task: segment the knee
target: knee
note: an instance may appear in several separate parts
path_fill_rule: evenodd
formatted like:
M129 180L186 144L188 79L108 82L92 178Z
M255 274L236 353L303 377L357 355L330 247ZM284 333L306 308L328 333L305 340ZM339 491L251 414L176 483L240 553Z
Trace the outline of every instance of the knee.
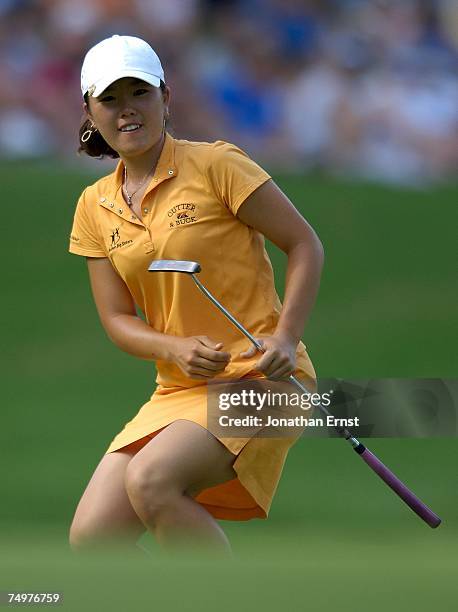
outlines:
M89 523L74 522L70 528L68 538L70 549L74 552L90 552L112 548L115 549L118 547L128 549L134 546L139 537L140 533L138 529L126 530L115 530L88 522Z
M138 465L132 460L128 465L125 476L125 487L132 504L137 511L146 510L149 515L158 513L164 508L170 506L178 495L182 495L184 491L174 482L173 475L168 472L164 465L150 463L147 467Z
M70 548L73 552L78 552L86 550L91 548L95 541L95 535L92 529L91 530L88 526L84 527L80 524L74 521L71 526L69 532L69 536L68 536Z
M68 537L70 548L73 552L81 552L93 550L110 538L110 532L107 526L103 526L96 520L94 520L90 517L75 516L69 531L69 535Z

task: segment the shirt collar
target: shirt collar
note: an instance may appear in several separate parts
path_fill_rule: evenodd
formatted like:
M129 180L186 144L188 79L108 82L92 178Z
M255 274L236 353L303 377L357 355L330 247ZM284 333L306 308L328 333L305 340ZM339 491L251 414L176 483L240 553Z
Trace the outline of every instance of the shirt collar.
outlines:
M155 188L163 181L174 177L179 173L175 163L175 139L166 132L164 142L155 171L145 192L145 195ZM121 159L118 163L114 173L113 187L109 198L114 200L120 197L122 201L121 189L123 181L124 165Z

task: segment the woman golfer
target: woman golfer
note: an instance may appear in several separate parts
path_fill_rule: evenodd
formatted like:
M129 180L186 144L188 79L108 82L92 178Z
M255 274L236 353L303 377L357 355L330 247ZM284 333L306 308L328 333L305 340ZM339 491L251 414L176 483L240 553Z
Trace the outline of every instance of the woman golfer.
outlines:
M70 546L77 551L116 537L133 546L145 530L152 532L163 547L198 545L229 552L229 542L215 519L244 520L267 517L289 448L295 441L285 437L218 437L207 429L207 395L210 380L283 378L293 372L310 390L315 388L315 372L300 338L317 294L323 257L322 245L314 232L264 170L233 145L220 141L209 143L173 139L166 131L170 94L158 56L144 40L128 36L112 36L91 48L84 59L81 80L87 118L80 131L80 149L91 156L107 155L120 160L115 171L85 189L78 201L70 241L70 252L86 257L92 290L99 316L109 338L121 349L141 359L156 361L158 388L109 445L80 500L70 530ZM195 287L190 277L176 273L148 273L148 266L155 259L193 260L202 264L202 282L247 329L262 342L264 353L259 353ZM272 268L264 247L264 236L277 245L288 257L286 288L283 307L275 292Z

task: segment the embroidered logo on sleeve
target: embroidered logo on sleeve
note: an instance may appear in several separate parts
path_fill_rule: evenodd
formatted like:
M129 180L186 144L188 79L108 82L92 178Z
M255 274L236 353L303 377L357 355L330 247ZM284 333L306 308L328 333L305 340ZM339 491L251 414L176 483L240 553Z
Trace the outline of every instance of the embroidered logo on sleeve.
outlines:
M72 234L71 233L70 238L71 241L76 243L80 241L79 237L75 236L77 235Z
M180 226L186 225L198 221L197 213L196 209L196 205L192 203L181 203L172 207L167 213L169 220L169 228L174 228Z
M110 252L116 249L121 248L131 243L134 243L132 239L122 241L120 236L119 227L114 228L109 236L110 240L110 245L108 251Z

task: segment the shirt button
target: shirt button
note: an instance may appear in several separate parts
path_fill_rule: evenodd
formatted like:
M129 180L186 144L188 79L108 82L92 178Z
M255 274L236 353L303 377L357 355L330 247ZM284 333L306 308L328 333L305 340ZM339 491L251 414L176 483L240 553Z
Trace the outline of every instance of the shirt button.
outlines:
M143 210L144 214L147 214L148 212L148 208L144 208Z
M119 210L118 208L118 211L121 215L123 213L123 209L121 207Z
M104 198L103 196L100 200L100 202L104 203L106 200L105 196Z
M168 172L169 175L173 175L174 173L174 171L170 169Z
M110 203L110 207L113 208L114 207L114 203Z

